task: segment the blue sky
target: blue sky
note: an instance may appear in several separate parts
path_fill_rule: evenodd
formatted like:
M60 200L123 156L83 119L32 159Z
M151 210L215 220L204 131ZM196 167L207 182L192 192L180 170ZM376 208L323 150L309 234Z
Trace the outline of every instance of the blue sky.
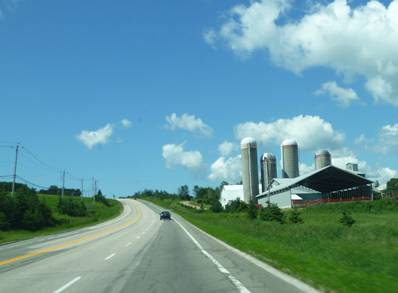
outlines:
M398 7L398 1L316 1L265 0L261 1L117 1L94 1L2 0L0 26L0 97L1 101L0 130L3 145L19 141L45 163L40 163L27 154L21 156L18 175L40 185L60 184L60 170L68 170L67 187L80 187L77 178L97 178L101 189L108 194L128 194L144 188L155 188L175 191L179 185L218 185L223 179L233 183L239 179L239 141L244 136L253 136L259 143L259 152L270 151L280 157L279 145L284 138L295 138L299 143L302 174L312 168L314 152L321 147L330 149L337 165L356 160L369 176L384 182L391 176L397 176L398 130ZM13 149L0 147L0 176L12 174ZM128 119L132 126L124 127L121 119ZM221 154L218 146L224 142L224 148Z

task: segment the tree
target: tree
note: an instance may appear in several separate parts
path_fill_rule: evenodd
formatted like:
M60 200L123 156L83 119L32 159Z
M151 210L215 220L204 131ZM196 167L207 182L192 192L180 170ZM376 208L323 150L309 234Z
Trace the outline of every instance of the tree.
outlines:
M267 202L267 206L261 209L260 214L260 218L265 221L276 221L282 224L283 222L284 224L284 216L283 212L278 206L278 205Z
M182 186L178 188L178 196L183 200L189 200L190 198L189 191L189 187L186 185L182 185Z
M386 189L386 195L390 197L398 197L398 178L392 178L387 182Z
M229 201L225 207L225 211L228 212L241 212L247 210L248 206L244 201L241 201L238 197L237 199L230 201Z
M218 213L223 211L223 208L221 203L219 202L221 201L214 201L211 207L211 209L214 213Z
M300 224L304 222L301 216L301 214L297 207L294 207L290 212L289 221L292 223L296 224Z

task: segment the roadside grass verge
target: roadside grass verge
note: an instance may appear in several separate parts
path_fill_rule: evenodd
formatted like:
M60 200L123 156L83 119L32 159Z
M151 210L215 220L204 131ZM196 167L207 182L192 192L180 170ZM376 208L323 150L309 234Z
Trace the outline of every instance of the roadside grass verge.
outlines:
M196 226L229 244L256 257L285 272L297 277L319 289L329 292L398 292L398 207L395 201L362 202L323 205L300 210L304 224L282 224L248 219L247 213L214 213L207 211L197 211L179 205L178 200L168 199L163 200L148 197L144 199L177 213ZM357 222L351 227L343 226L339 221L342 215L342 211L348 211Z
M122 205L118 200L108 199L111 205L108 207L99 202L94 202L92 198L82 198L87 208L88 216L84 217L73 217L59 213L57 207L59 196L45 195L39 195L40 200L46 203L52 211L54 217L58 223L56 226L43 229L36 231L18 230L0 231L0 244L33 238L34 237L47 235L70 231L100 223L115 217L119 215L122 211ZM73 200L80 200L78 197Z

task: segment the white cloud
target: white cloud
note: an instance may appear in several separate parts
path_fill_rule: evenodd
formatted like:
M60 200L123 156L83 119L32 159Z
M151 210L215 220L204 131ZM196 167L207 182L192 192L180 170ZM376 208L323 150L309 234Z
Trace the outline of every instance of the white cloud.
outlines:
M334 81L330 81L322 84L321 88L315 92L318 95L322 95L326 94L330 96L332 100L336 101L340 106L344 107L348 107L353 102L359 100L359 98L356 92L351 88L345 88L341 87Z
M332 153L332 164L343 169L346 169L346 163L357 163L358 165L359 171L365 173L368 178L373 181L377 180L380 184L379 190L385 188L387 182L392 178L398 176L398 172L395 170L388 167L381 167L375 168L369 165L366 161L360 160L357 157L352 151L346 148L340 150Z
M363 133L354 141L358 144L362 145L366 149L373 151L377 153L385 154L394 153L398 153L398 123L396 124L386 125L381 128L375 138L367 138Z
M184 144L175 145L177 144L167 144L162 147L163 151L162 154L164 159L166 163L166 168L171 168L174 166L181 166L185 167L189 169L199 169L202 165L202 154L198 151L185 151L183 145Z
M76 138L83 143L88 149L92 149L94 147L99 144L106 144L109 140L111 137L113 133L113 127L111 124L107 124L102 128L98 129L94 131L90 131L82 130L80 134Z
M207 177L211 180L215 180L222 181L224 180L231 183L235 183L241 180L241 156L239 155L237 156L228 158L222 157L218 158L210 167L210 175Z
M294 5L292 0L260 0L251 2L247 5L237 5L231 9L214 38L223 39L235 54L248 56L258 50L267 51L272 61L276 64L298 74L311 67L326 67L348 76L357 76L364 77L366 81L366 88L372 95L376 102L382 101L398 106L398 0L393 0L386 6L379 1L374 0L352 8L347 0L335 0L326 4L316 3L299 19L292 19L287 14Z
M124 128L130 128L132 126L132 122L129 120L125 118L121 120L121 123Z
M378 140L376 144L379 151L383 153L398 153L398 122L397 124L391 125L386 125L382 127L379 133Z
M201 119L189 114L185 113L180 116L180 117L175 113L170 114L172 115L166 116L166 128L173 130L177 129L181 129L186 130L193 133L198 132L206 136L211 136L213 131L212 130L208 125L204 123Z
M207 44L211 45L210 46L214 47L217 37L217 33L213 30L212 29L205 31L203 34L203 38Z
M358 167L361 172L365 172L369 170L367 162L358 159L356 155L350 150L346 148L342 148L342 149L334 151L331 151L332 160L332 164L340 168L345 169L346 169L346 164L349 163L354 163L358 164Z
M394 89L393 91L392 85L380 76L377 76L370 79L366 82L366 88L373 96L377 101L384 101L393 105L398 106L398 100L393 94Z
M239 124L235 127L235 136L239 139L249 136L264 144L280 144L284 139L289 138L297 140L299 147L304 150L314 150L322 148L326 148L333 149L340 148L344 138L344 134L334 130L331 124L318 116L300 115L289 119L279 119L273 122L268 123L264 122L247 122Z
M386 167L378 169L373 173L369 175L373 177L379 182L380 185L378 189L381 190L386 188L386 183L392 178L397 178L398 176L398 172L388 167Z
M236 147L236 146L233 142L225 141L219 145L218 148L219 151L221 156L226 157L230 155L234 150Z
M300 175L304 175L314 171L315 170L315 166L314 164L310 165L306 165L305 163L301 163L300 161L299 166Z

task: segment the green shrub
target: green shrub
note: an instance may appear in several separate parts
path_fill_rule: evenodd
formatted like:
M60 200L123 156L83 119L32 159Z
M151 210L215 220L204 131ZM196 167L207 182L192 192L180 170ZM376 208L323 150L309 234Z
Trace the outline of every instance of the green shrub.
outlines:
M212 205L211 207L211 211L215 213L218 213L223 211L223 208L221 203L219 202L221 201L215 200Z
M78 199L75 199L71 197L63 198L62 197L59 199L58 206L57 204L58 209L61 214L65 214L74 217L82 217L87 216L87 208L84 203L84 202Z
M251 200L248 206L247 213L249 219L256 219L257 217L257 208L256 204L254 200Z
M296 224L300 224L304 222L301 216L301 214L299 210L295 207L290 211L289 220L290 222Z
M263 207L260 212L260 218L264 221L275 221L281 223L281 224L284 223L284 214L282 210L277 206L279 205L273 204L268 202L266 207Z
M355 222L355 221L349 213L345 211L343 211L342 216L342 218L340 218L340 223L341 223L346 226L351 227Z
M51 210L46 204L40 201L36 193L28 188L21 187L12 198L9 194L1 193L0 196L0 230L18 229L37 230L46 227L53 226L55 223Z
M244 201L242 201L238 198L229 202L228 203L225 207L225 211L228 212L233 212L231 213L237 212L241 212L247 210L248 206Z
M109 207L111 205L107 199L106 198L102 193L100 189L98 193L99 194L96 194L94 198L96 202L100 202L104 204L104 205Z

